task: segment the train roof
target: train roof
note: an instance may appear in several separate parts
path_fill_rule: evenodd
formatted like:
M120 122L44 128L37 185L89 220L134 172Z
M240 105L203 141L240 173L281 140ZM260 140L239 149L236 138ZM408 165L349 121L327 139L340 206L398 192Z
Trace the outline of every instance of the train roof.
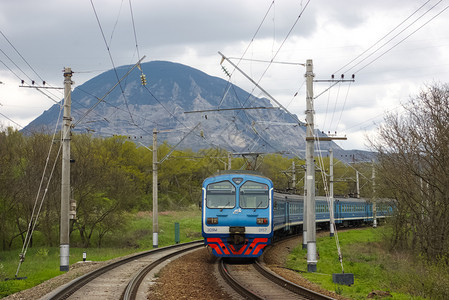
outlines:
M252 170L219 170L218 172L213 175L213 176L222 175L242 174L245 175L254 175L262 177L267 177L263 175L260 172Z
M361 203L372 202L372 198L353 198L337 196L335 198L334 196L334 201L344 203L353 203L351 204ZM304 199L304 195L294 194L290 194L284 193L274 192L274 197L279 198L285 198L290 199L298 201L303 201ZM382 203L394 201L395 200L383 198L379 198L375 200L378 203ZM316 196L315 199L317 201L327 201L327 197L323 196Z
M209 177L215 177L223 175L237 175L242 176L246 175L255 176L271 180L269 178L265 176L261 173L257 171L247 170L219 170L219 171L211 176Z

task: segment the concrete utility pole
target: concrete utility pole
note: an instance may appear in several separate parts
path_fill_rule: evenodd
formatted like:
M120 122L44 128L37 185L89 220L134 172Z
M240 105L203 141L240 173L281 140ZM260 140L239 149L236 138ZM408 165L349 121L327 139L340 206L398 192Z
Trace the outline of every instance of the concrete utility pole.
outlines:
M372 182L373 194L372 198L373 216L373 228L377 228L377 215L376 198L375 179L375 170L374 159L372 162Z
M308 204L307 197L307 169L305 169L304 172L304 193L303 212L303 240L302 249L307 249L307 208Z
M316 242L315 205L315 175L314 152L314 123L313 92L313 80L314 76L313 71L313 63L311 59L306 61L306 86L307 90L306 95L306 123L307 128L306 133L306 157L307 175L306 180L307 192L306 196L307 208L307 255L307 266L308 272L316 272L317 268Z
M334 237L334 227L335 223L334 216L334 174L333 155L333 149L331 148L329 149L330 157L330 203L329 207L330 221L330 237Z
M153 248L158 248L158 193L158 172L157 149L157 129L153 129L153 185Z
M359 173L357 169L356 171L356 188L357 198L360 198L360 190L359 177Z
M292 187L293 193L296 193L296 170L295 163L296 162L292 161Z
M71 81L72 73L71 68L67 67L64 70L64 101L63 124L61 136L62 148L62 173L61 196L61 208L60 231L60 271L69 271L69 217L70 195L70 151L71 129L71 91L72 79Z

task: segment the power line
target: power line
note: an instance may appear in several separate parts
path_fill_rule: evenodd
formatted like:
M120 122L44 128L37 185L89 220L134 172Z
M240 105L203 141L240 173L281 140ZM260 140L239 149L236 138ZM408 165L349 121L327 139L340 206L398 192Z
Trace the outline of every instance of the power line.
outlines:
M2 113L0 113L1 117L2 116L11 122L23 129L24 129L24 127L13 120L7 116ZM27 132L31 133L29 130L25 129Z
M3 32L3 31L0 30L0 33L5 39L9 44L22 59L27 65L41 81L45 81L42 78L36 71L28 62L23 56L17 49L10 41Z
M447 6L430 19L415 30L398 42L390 48L385 51L367 64L359 69L354 73L357 73L361 71L376 61L389 52L407 39L425 26L432 21L441 14L449 8L449 6ZM443 0L439 1L441 2Z
M394 40L408 29L415 24L442 2L442 0L440 0L415 19L408 25L368 55L359 61L351 67L344 72L347 72L353 69L372 56ZM377 45L388 36L398 29L415 15L419 11L427 4L431 1L427 1L391 30L367 49L335 72L333 73L337 73L354 62L360 58ZM438 13L426 22L388 49L386 50L353 73L355 74L361 71L378 60L382 57L425 26L449 8L449 6L443 9ZM332 85L322 93L319 96L334 86L336 84ZM337 127L340 122L342 113L343 113L343 108L340 115L340 119L337 125ZM348 96L348 93L346 96L345 103Z
M333 72L333 74L337 74L343 69L348 66L366 53L373 48L389 35L397 29L414 15L420 10L428 3L431 1L429 0L428 0L405 19L402 21L395 27L386 34L376 42L356 57L343 66L339 69L337 71ZM354 65L352 68L348 70L348 71L355 67Z

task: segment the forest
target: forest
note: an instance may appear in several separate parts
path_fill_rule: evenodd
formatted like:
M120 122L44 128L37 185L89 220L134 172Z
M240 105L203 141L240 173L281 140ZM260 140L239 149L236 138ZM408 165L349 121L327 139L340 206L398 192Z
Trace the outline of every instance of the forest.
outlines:
M125 136L116 136L104 138L96 137L91 134L73 134L71 138L71 197L76 205L76 220L71 220L70 233L79 235L80 247L101 246L102 238L126 225L126 213L152 210L152 151ZM59 229L61 190L61 179L60 136L37 133L30 135L26 135L12 128L4 128L0 133L0 240L2 250L8 250L20 246L27 233L32 215L39 215L38 221L32 225L39 236L38 245L55 246L59 245ZM222 149L212 148L194 152L188 149L174 150L167 159L158 165L158 211L197 209L201 196L201 184L204 179L220 170L227 169L228 152ZM258 158L257 165L260 172L271 179L277 189L303 193L304 161L298 158L290 158L277 154L267 154ZM360 172L362 196L369 197L372 191L371 177L372 163L361 163L350 166L334 160L335 194L344 196L356 193L355 175L356 169ZM324 181L329 172L329 157L324 157L322 161L325 169L316 172L317 195L324 195ZM245 169L249 163L241 157L232 157L232 169ZM158 157L162 158L173 150L171 145L163 143L158 146ZM295 162L296 181L294 188L292 181L292 162ZM98 244L92 245L93 235Z

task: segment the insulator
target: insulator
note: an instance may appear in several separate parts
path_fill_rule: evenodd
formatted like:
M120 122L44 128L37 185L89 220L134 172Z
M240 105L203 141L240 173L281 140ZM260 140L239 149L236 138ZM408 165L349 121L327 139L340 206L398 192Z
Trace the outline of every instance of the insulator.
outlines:
M355 79L355 74L352 74L352 79Z
M344 77L344 74L341 74L341 79L345 78Z
M229 77L231 77L231 76L227 69L223 66L222 65L222 69L225 74Z
M24 85L25 81L23 80L21 80L21 84Z
M47 81L43 81L43 86L45 86L46 82Z
M146 83L146 78L145 74L141 74L140 78L141 78L142 85L145 86L147 82Z
M32 79L32 85L36 84L35 83L34 79L33 81Z
M335 76L334 75L333 73L331 76L331 77L333 80Z

